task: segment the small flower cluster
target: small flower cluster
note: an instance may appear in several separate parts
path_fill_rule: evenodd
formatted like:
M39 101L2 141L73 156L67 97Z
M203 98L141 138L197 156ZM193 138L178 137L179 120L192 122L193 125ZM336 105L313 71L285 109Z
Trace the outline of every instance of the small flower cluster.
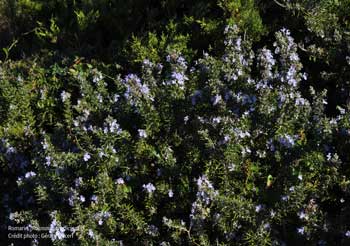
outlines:
M188 78L185 74L185 73L187 69L187 64L184 58L180 54L174 53L166 57L166 61L171 65L171 73L170 78L169 80L164 82L164 85L175 85L179 87L180 89L184 89L185 87L185 81L189 79Z
M147 183L149 184L143 184L143 186L142 186L146 192L150 193L149 194L153 193L156 189L156 187L151 183Z
M287 148L291 148L295 145L296 139L296 137L294 136L292 136L288 134L285 134L281 136L278 139L279 143L283 146Z
M101 225L99 226L103 225L104 221L111 217L111 213L107 211L101 211L103 212L99 212L94 215L94 219L98 221L98 225Z
M53 219L50 225L49 230L50 237L52 240L53 241L58 240L62 240L66 237L65 233L66 229L65 228L61 226L60 222L59 222L55 219Z
M126 90L124 94L124 96L133 106L139 98L144 98L153 101L153 97L151 96L150 89L147 84L141 82L141 79L135 74L128 74L124 79L123 81L126 87Z
M207 218L209 210L209 205L218 194L218 191L216 191L211 183L208 179L206 175L203 175L197 179L197 186L198 190L196 196L196 200L192 205L190 217L192 226L196 226L201 227L204 220Z

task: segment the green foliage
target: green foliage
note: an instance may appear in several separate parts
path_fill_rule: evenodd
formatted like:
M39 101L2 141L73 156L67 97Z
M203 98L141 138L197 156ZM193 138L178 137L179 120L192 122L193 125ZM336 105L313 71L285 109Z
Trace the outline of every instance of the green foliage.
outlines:
M0 188L2 194L0 219L4 226L48 227L48 239L40 238L40 245L293 245L348 245L350 236L350 209L346 205L350 195L350 150L349 77L349 2L344 0L301 1L207 0L179 1L173 0L151 1L132 0L128 1L94 0L71 1L17 0L0 2L0 33L5 34L2 42L3 60L0 64ZM35 239L22 242L37 245ZM0 237L0 244L10 239Z

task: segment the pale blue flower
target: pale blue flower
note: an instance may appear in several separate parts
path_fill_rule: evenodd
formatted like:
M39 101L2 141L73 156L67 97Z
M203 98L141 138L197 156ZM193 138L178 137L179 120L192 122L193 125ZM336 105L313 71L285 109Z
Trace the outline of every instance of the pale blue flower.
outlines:
M151 63L150 60L146 59L144 59L142 63L145 67L152 67L153 65L152 61Z
M222 101L222 99L221 95L218 94L213 97L212 98L212 102L214 106L218 104L218 103Z
M91 157L89 153L85 153L83 158L86 163Z
M269 223L265 223L263 226L263 227L265 230L269 230L271 227L271 225Z
M97 71L96 72L93 77L93 82L96 83L97 83L103 79L103 76L101 72Z
M228 170L231 172L236 170L236 165L234 163L230 163L228 166Z
M270 213L270 217L273 218L276 216L276 212L273 210L271 210Z
M142 138L146 138L147 136L147 134L145 130L143 129L139 129L138 132L139 137Z
M45 159L46 159L46 163L44 163L48 166L52 165L51 164L52 158L50 156L46 156Z
M103 99L102 95L98 94L97 97L97 98L99 102L99 103L103 103Z
M82 183L83 181L82 177L79 177L74 180L75 187L79 187Z
M79 199L81 202L85 202L85 198L82 194L81 196L80 194Z
M15 219L16 215L15 213L10 213L9 218L9 220L13 221Z
M219 124L221 121L221 117L214 117L212 120L214 124Z
M57 240L61 240L65 238L65 228L59 225L61 224L57 222L55 218L51 223L49 229L50 237L52 240L53 241Z
M72 192L69 196L68 201L69 204L72 208L74 205L75 197L73 193Z
M303 227L299 227L301 228L297 228L298 235L299 234L304 235L305 231L305 228Z
M71 96L71 94L65 91L63 91L62 90L61 95L62 102L64 102L70 98Z
M94 232L90 229L88 231L88 236L93 239L95 238Z
M298 57L297 53L294 52L290 54L289 58L290 60L296 62L294 61L299 61L299 57Z
M189 79L187 78L188 77L183 74L184 73L177 72L173 72L171 76L172 78L177 84L182 86L183 85L184 85L185 80Z
M116 184L121 185L125 183L123 179L124 178L119 178L116 180Z
M304 219L308 217L307 216L304 211L300 211L298 214L298 216L300 219Z
M258 204L255 208L255 212L259 213L263 208L263 206L259 204L259 206Z
M287 82L290 85L294 87L296 87L297 86L297 82L295 78L296 77L297 71L295 67L296 66L291 66L288 71L286 76Z
M146 84L142 84L140 88L140 90L142 94L147 95L150 93L150 89L149 88Z
M45 138L44 141L41 142L41 143L43 147L43 149L48 149L49 147L48 143L47 142Z
M98 197L96 195L92 195L90 199L91 201L97 203L98 201Z
M168 196L171 198L172 198L174 194L171 188L168 192Z
M143 184L143 186L144 190L145 190L149 193L153 193L156 189L156 187L151 183L147 183L149 184Z
M141 79L135 74L129 74L125 77L124 82L128 83L129 82L134 82L136 84L141 84Z
M287 148L292 148L295 144L295 138L292 136L287 134L283 134L285 135L279 137L278 141L279 141L281 145Z
M110 130L110 132L117 133L119 133L117 134L121 133L120 125L118 124L116 120L113 120L110 124L109 126Z
M302 106L306 104L306 100L303 98L296 98L295 105L298 106Z
M185 58L180 55L181 56L178 56L176 63L177 61L177 63L183 70L187 68L187 63L185 59Z
M285 195L281 197L281 200L284 201L288 201L289 200L289 196Z
M188 122L189 118L189 116L188 115L184 117L184 123L186 124Z
M27 172L25 175L25 178L28 178L26 179L31 178L36 176L36 173L32 171L29 171L31 172Z

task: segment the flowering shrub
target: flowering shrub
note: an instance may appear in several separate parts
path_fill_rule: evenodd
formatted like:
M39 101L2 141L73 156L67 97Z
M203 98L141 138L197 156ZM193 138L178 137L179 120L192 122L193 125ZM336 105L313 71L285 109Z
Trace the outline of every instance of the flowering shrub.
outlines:
M49 239L33 239L32 244L77 245L283 245L289 244L320 245L345 245L350 242L350 208L346 205L350 199L349 160L350 114L348 108L338 106L339 114L332 119L325 114L326 91L316 92L311 86L308 93L299 89L301 83L307 84L307 75L298 55L298 50L290 31L283 29L275 33L275 42L255 51L250 41L242 36L238 26L228 25L224 32L223 55L211 55L206 53L192 64L186 61L179 51L173 50L159 64L144 59L140 73L117 74L108 66L79 63L70 66L54 64L46 71L35 63L7 62L1 64L0 74L1 126L0 158L2 178L1 222L3 231L9 226L25 226L34 232L36 227L49 227Z

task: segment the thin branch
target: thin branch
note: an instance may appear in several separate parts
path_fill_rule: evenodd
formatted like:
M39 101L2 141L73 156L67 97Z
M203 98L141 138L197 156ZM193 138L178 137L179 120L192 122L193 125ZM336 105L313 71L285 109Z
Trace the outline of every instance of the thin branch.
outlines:
M283 8L286 8L287 6L283 4L276 0L273 1L278 5Z

